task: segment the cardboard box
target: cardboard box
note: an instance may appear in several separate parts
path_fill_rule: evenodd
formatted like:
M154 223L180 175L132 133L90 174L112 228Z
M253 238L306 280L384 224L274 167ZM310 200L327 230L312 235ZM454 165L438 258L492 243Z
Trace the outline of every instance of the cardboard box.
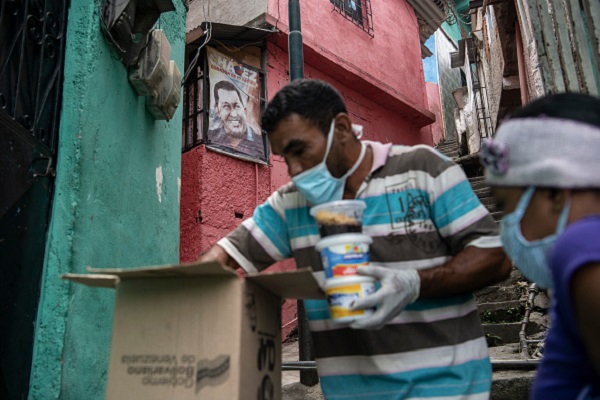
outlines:
M110 359L106 392L106 399L148 400L163 399L281 399L281 299L326 298L309 269L277 273L249 275L242 280L236 272L217 263L194 264L153 267L137 269L88 269L91 274L66 274L62 278L95 287L117 288Z

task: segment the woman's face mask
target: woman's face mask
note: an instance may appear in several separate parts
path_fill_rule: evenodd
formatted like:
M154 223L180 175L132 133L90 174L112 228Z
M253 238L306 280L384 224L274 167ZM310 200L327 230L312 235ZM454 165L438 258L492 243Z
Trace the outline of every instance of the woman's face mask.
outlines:
M327 168L326 161L328 157L333 143L334 136L335 118L331 124L327 139L326 151L323 159L319 164L296 175L291 178L297 188L306 198L311 204L316 205L342 199L345 185L347 178L354 173L364 158L366 151L366 145L361 142L361 152L356 162L342 177L338 178L333 177ZM357 127L353 126L353 131L356 131Z
M557 238L560 234L565 229L569 213L570 205L568 199L559 217L555 233L542 239L532 241L528 241L522 234L520 224L526 210L535 191L535 187L529 187L522 195L514 211L504 216L500 224L501 232L501 239L505 252L517 267L527 279L538 284L541 288L552 288L553 284L552 275L547 263L547 257Z

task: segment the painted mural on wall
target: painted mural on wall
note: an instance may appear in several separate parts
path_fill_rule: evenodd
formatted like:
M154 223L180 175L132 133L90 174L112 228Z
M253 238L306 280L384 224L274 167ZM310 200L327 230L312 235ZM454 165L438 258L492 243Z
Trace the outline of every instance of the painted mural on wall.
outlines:
M258 70L244 63L238 61L208 46L207 51L210 102L209 123L207 135L207 147L227 154L236 157L254 161L267 161L265 143L260 128L260 105L261 82Z

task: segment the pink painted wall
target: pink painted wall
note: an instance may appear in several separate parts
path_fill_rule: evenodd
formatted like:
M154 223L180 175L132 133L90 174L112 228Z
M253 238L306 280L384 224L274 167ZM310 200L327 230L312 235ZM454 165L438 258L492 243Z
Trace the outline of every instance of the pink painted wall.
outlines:
M251 216L256 205L262 203L272 191L270 167L244 161L209 151L202 145L183 154L182 161L181 216L181 243L180 257L182 262L194 261L200 253L207 250L221 238L247 218ZM236 218L236 213L242 214L243 218Z
M435 83L431 82L425 82L426 87L428 102L428 107L429 111L433 113L436 117L436 121L432 124L421 129L429 131L434 145L438 144L442 140L444 136L444 131L442 115L440 94L439 89L439 85Z
M376 103L369 97L349 86L342 84L337 80L338 74L345 73L341 68L337 71L327 74L320 70L318 65L305 65L305 77L319 79L327 81L338 89L344 98L349 113L354 122L364 126L365 139L411 145L416 144L433 144L430 132L422 131L407 118L393 110L388 109ZM267 62L267 90L270 97L289 81L289 77L287 73L288 63L288 52L270 41L267 46L268 55ZM415 61L420 63L420 57ZM415 76L415 80L420 79ZM285 169L283 173L287 175Z
M311 65L320 65L320 69L327 72L325 67L331 63L342 67L345 71L338 80L348 85L359 80L364 80L370 84L361 88L361 92L368 96L372 93L378 97L388 95L419 112L427 114L427 101L423 76L418 26L413 8L404 0L372 1L372 15L374 30L374 39L333 9L333 4L325 0L303 0L300 5L302 34L305 51L305 60ZM287 1L268 0L267 15L266 20L284 33L288 32ZM286 48L287 35L281 35L279 47Z

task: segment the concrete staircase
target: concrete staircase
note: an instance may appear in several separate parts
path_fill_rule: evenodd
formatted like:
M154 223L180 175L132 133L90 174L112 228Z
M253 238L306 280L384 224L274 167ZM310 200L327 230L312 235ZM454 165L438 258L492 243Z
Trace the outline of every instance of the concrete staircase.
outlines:
M448 157L452 159L457 159L459 156L459 151L458 142L455 140L447 140L439 143L435 148L442 153Z

